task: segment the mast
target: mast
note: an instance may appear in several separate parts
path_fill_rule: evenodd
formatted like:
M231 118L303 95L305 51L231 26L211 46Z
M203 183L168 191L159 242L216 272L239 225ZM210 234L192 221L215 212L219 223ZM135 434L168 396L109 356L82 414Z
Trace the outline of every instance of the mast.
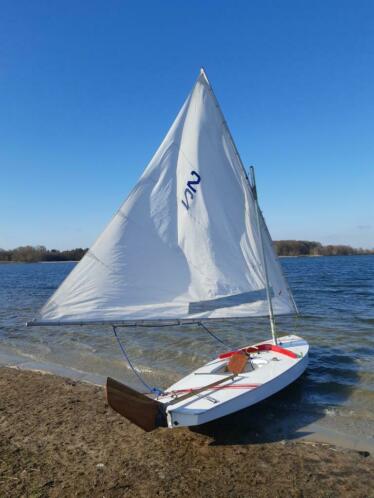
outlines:
M260 242L263 265L265 276L266 288L266 292L268 304L269 314L270 323L272 336L274 344L277 345L277 340L275 327L275 323L271 298L268 274L267 264L265 254L264 243L262 235L261 224L261 216L259 207L258 202L256 185L254 167L250 165L251 186L255 204L257 225Z

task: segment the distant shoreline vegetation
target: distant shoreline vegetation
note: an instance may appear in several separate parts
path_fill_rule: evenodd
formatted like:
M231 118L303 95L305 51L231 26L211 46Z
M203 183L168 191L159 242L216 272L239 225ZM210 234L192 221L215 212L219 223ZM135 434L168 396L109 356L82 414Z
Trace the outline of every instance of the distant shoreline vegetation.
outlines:
M274 241L274 246L278 256L341 256L374 254L374 248L372 249L353 248L347 245L327 245L325 246L318 242L312 241L284 240L279 241Z
M344 245L329 245L323 246L321 243L312 241L283 240L279 241L274 241L274 247L278 256L336 256L363 255L374 254L374 249L359 249ZM87 251L89 249L78 248L62 251L54 249L50 250L43 246L23 246L10 250L0 249L0 262L4 263L21 262L48 262L71 261L79 261Z
M78 261L81 259L88 249L76 248L77 249L59 251L55 249L49 250L43 246L23 246L10 250L0 249L0 262L48 262L71 261Z

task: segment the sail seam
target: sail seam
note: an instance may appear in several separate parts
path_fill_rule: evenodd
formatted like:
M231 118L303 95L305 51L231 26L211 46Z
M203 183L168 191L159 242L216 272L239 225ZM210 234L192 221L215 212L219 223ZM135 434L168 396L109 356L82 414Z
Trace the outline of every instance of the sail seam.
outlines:
M99 257L95 255L92 249L91 249L87 252L87 256L97 262L104 266L104 267L110 271L112 271L110 267L102 261Z

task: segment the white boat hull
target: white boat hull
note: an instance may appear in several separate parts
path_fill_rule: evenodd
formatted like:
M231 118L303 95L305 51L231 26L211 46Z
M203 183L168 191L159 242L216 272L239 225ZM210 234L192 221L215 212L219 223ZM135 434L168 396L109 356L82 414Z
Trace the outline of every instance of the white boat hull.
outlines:
M158 401L165 404L168 426L172 428L182 426L193 426L205 423L241 410L257 403L280 391L300 377L307 367L308 361L309 344L303 339L294 335L278 338L279 351L269 350L262 350L251 355L247 370L230 379L219 383L220 379L226 379L230 374L225 370L228 360L227 358L218 358L208 363L172 385ZM194 391L217 382L219 384L194 394ZM260 343L255 346L272 344L271 340Z

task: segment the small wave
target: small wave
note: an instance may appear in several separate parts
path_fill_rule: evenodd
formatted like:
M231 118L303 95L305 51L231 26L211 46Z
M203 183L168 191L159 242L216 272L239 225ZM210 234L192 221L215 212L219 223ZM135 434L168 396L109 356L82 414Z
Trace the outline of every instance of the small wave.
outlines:
M355 316L355 319L364 323L373 324L374 324L374 318L370 317Z
M337 413L336 409L332 408L325 408L323 411L326 416L333 417L337 416Z

